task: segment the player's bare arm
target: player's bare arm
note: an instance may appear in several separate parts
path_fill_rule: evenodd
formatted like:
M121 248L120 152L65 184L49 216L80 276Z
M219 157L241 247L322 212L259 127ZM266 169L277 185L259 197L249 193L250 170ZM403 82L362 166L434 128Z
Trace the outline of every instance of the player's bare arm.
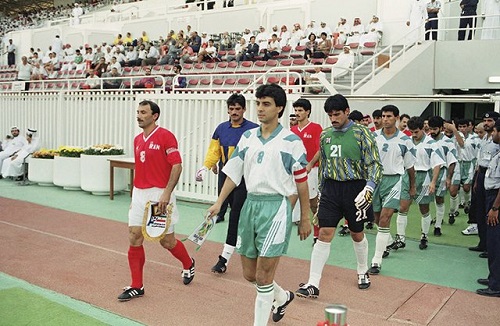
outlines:
M229 176L228 176L225 181L220 193L216 201L207 211L209 213L208 217L212 217L218 214L221 208L222 204L229 195L236 187L237 185L233 182Z
M309 190L307 182L296 183L300 203L301 213L301 217L300 222L298 228L298 233L300 240L304 240L310 235L311 231L311 226L309 218L310 205L309 202Z

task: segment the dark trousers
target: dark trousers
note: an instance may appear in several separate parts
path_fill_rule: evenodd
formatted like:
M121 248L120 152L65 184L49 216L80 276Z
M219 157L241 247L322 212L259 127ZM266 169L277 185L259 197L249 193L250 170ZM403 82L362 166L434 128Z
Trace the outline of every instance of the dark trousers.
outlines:
M486 251L487 237L486 213L487 215L486 206L486 192L484 186L485 172L478 171L477 176L477 185L475 194L475 198L476 204L475 209L478 231L479 238L479 242L478 247Z
M477 224L476 209L476 199L472 200L475 195L475 193L473 185L475 184L475 180L477 179L477 170L474 174L471 184L471 199L469 207L468 219L467 223L470 224Z
M460 28L458 32L458 40L465 40L466 29L468 26L471 30L469 32L467 40L472 40L472 36L475 31L476 23L476 18L474 17L468 16L464 16L460 19L459 28Z
M427 18L431 19L437 19L428 21L425 25L425 40L429 40L429 39L433 40L437 40L438 31L438 24L437 15L432 17L430 16Z
M222 207L224 207L225 205L224 214L227 209L228 203L231 208L229 215L229 222L226 239L225 243L232 246L236 246L239 220L241 210L247 196L247 192L245 182L243 178L241 183L232 191L224 203ZM223 186L226 176L222 171L219 171L219 193L222 188L221 181ZM219 216L223 216L222 213L223 208L221 208L221 213L220 211Z
M500 225L496 224L498 225L493 226L487 225L487 240L488 262L489 273L488 277L489 283L489 288L496 291L500 291ZM486 210L489 211L493 205L495 199L499 191L498 188L494 190L486 190Z
M13 52L9 52L7 57L8 61L8 65L11 66L11 65L15 65L15 53Z

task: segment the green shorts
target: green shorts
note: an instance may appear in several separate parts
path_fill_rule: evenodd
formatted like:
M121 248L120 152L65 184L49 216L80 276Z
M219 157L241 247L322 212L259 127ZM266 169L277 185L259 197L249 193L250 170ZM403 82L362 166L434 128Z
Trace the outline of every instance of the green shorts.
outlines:
M439 197L443 197L446 195L447 191L446 184L446 180L448 172L447 168L441 168L439 172L439 175L436 184L435 196Z
M461 161L460 164L460 171L461 183L464 184L471 184L472 182L473 177L474 173L474 165L472 161Z
M242 208L238 226L238 234L236 246L238 253L248 258L267 257L278 257L286 254L292 227L292 209L288 198L280 195L258 194L247 193L247 198Z
M434 194L430 195L429 192L429 185L431 181L431 173L428 171L416 171L415 175L416 191L416 197L412 199L414 199L417 204L428 204L434 200ZM411 200L409 193L409 176L406 172L403 178L402 183L401 200Z
M400 204L401 191L402 183L402 175L384 175L374 191L374 195L372 204L374 212L381 212L382 208L390 208L395 210L399 210Z

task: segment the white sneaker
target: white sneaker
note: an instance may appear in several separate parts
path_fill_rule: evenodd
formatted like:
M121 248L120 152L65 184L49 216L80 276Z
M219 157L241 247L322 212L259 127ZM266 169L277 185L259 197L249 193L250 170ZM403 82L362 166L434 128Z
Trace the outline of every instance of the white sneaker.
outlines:
M462 234L465 235L477 235L478 233L478 231L477 224L470 224L466 229L462 231Z

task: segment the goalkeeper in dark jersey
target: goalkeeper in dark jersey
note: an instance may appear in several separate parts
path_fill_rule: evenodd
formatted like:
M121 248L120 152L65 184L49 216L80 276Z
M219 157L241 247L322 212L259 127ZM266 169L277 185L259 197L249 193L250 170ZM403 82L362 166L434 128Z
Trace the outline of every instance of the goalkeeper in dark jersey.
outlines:
M374 189L381 179L383 170L376 142L372 132L366 127L355 123L348 118L350 111L347 99L339 93L328 98L325 103L324 108L333 126L324 130L320 139L320 187L321 193L318 211L318 216L320 231L318 240L314 246L311 256L309 280L296 291L297 295L301 297L317 297L319 293L319 285L323 268L329 257L331 242L334 236L337 225L343 217L347 219L357 260L358 289L367 289L370 285L370 280L368 274L368 242L363 231L367 215L367 211L371 204Z

